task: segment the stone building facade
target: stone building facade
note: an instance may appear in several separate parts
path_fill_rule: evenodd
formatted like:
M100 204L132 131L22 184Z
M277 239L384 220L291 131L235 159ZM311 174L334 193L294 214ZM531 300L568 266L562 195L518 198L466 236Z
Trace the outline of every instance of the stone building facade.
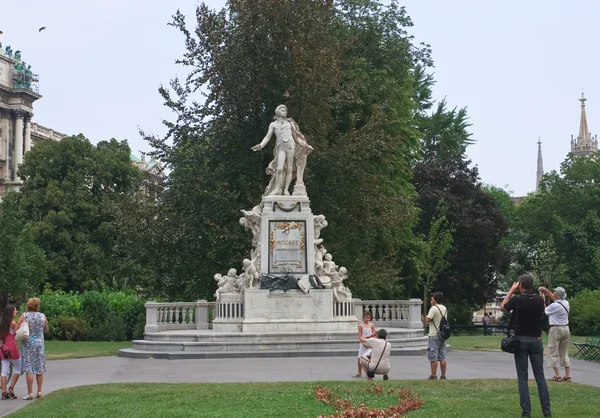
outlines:
M17 168L23 161L24 154L29 151L36 142L44 140L61 140L65 135L32 122L33 114L33 103L42 97L39 93L38 84L38 76L31 71L31 66L26 64L22 59L20 51L13 51L10 46L3 48L0 42L0 197L4 194L7 188L12 187L18 188L22 183L17 174Z

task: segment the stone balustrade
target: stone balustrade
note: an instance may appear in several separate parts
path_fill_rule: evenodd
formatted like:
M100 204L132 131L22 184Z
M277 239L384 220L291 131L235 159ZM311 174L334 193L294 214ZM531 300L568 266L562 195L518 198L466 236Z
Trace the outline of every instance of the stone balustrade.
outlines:
M215 303L202 300L195 302L183 302L161 303L150 301L145 304L146 310L146 320L145 333L155 333L161 331L172 330L209 329L209 309L214 307Z
M372 315L372 320L376 327L406 328L415 329L423 328L423 324L421 320L421 308L422 302L420 299L398 300L366 300L354 299L355 309L355 314L358 319L362 321L362 312L369 311Z
M237 294L223 295L220 303L204 301L163 303L151 302L146 303L146 320L145 333L155 333L160 331L175 330L213 329L218 331L229 332L241 331L241 325L244 318L244 304L241 295ZM371 300L350 299L333 302L333 317L341 319L356 316L357 320L362 320L362 313L366 310L372 313L373 321L377 327L422 329L421 312L422 301L418 299L400 300ZM209 323L209 309L213 312L213 322Z

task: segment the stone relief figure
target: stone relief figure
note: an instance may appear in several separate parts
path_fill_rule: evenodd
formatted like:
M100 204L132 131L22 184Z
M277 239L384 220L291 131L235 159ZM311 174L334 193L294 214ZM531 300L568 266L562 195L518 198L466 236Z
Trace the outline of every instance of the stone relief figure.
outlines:
M293 195L306 196L306 192L303 180L303 174L306 164L307 156L314 150L306 141L298 126L291 118L287 118L287 107L284 105L280 105L276 108L274 120L269 126L268 131L262 142L251 148L254 151L259 151L263 149L270 140L274 133L277 141L274 150L274 158L268 166L265 172L272 177L263 196L272 195L290 195L289 189L292 179L296 178Z
M245 281L247 287L251 288L256 287L260 287L260 276L254 263L254 262L248 259L243 259L243 268L244 273L243 273Z
M262 205L257 205L249 211L241 210L244 216L240 218L239 223L247 229L248 229L253 233L252 244L253 249L251 252L251 259L255 261L255 266L260 269L260 233L262 217Z
M322 229L328 226L328 223L324 215L316 215L313 217L314 225L314 240L315 246L316 246L320 245L323 241L323 239L320 239L320 233Z
M335 262L332 261L332 256L330 253L326 253L324 257L323 266L323 272L328 275L333 275L336 271L336 266Z
M232 268L228 272L227 276L223 277L220 273L215 274L214 279L217 283L219 287L215 294L216 301L219 302L221 293L240 293L240 288L238 284L239 278L236 269Z
M327 252L327 250L322 246L315 251L315 273L319 276L326 274L323 270L323 261L324 257Z
M331 283L334 298L337 302L342 298L340 297L346 298L350 297L351 294L349 289L345 286L344 286L343 282L347 277L347 269L344 267L340 267L339 272L333 275Z

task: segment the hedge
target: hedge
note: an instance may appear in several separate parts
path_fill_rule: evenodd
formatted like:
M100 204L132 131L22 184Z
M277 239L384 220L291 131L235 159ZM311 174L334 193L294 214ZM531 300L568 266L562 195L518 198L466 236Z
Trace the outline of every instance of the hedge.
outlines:
M123 341L142 338L145 321L145 314L144 301L133 294L122 292L101 292L93 291L82 293L66 293L62 291L45 290L39 297L40 301L40 311L47 316L50 330L46 335L47 339L71 340L76 341ZM25 312L27 308L23 304L18 312Z
M569 318L569 322L571 334L585 336L593 329L600 331L600 290L585 290L579 292L575 297L569 300L571 308Z

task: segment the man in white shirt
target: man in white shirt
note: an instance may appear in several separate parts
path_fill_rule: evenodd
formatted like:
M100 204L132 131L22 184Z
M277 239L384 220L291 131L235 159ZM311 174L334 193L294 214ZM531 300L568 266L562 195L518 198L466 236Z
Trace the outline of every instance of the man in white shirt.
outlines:
M553 293L544 287L540 287L540 296L547 296L554 302L545 307L545 312L549 319L548 348L549 364L554 370L554 376L550 381L560 381L571 382L570 371L570 360L568 354L568 347L570 340L569 317L570 307L569 302L565 300L567 295L564 288L558 286ZM560 373L559 366L565 368L565 376L561 378Z
M368 377L368 380L372 380L375 374L383 374L383 380L388 380L388 374L391 369L390 360L391 348L391 344L386 341L387 335L387 331L384 329L379 329L373 337L369 338L365 338L361 337L360 340L364 345L371 348L372 350L370 359L365 357L361 357L361 363ZM373 371L370 375L369 371Z
M439 361L441 373L440 380L446 380L446 369L447 365L446 358L446 344L439 334L442 316L447 317L447 309L443 304L444 296L442 292L435 292L430 300L432 305L425 319L429 326L429 338L427 352L428 358L430 362L431 372L428 380L437 380L437 364Z

